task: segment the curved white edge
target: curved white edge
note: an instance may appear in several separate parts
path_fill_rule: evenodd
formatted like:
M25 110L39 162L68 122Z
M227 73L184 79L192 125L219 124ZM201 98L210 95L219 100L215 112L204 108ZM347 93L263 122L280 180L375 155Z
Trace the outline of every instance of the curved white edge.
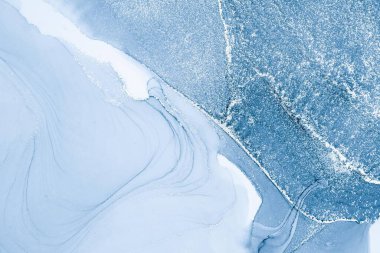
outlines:
M85 55L92 57L101 63L110 64L121 80L128 95L132 98L138 100L143 100L149 97L147 86L148 81L153 77L152 73L145 66L121 51L102 41L92 39L88 37L83 33L68 19L56 10L50 5L42 0L21 0L19 6L15 6L30 24L34 25L42 34L50 36L70 44L74 46Z
M234 164L224 156L220 154L218 154L217 158L220 165L223 167L227 168L230 173L235 184L235 185L239 185L243 187L246 190L248 202L248 208L249 206L248 213L247 222L250 223L253 221L256 214L262 202L260 196L250 181L244 173Z

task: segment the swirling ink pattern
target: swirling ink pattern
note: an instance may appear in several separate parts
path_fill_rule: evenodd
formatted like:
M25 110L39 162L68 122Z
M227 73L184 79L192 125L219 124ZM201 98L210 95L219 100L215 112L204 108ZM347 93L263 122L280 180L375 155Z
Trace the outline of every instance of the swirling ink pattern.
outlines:
M244 253L379 252L380 177L379 168L379 65L380 53L379 21L380 5L375 1L307 1L269 0L265 1L213 0L198 1L108 0L0 0L0 253L89 252Z

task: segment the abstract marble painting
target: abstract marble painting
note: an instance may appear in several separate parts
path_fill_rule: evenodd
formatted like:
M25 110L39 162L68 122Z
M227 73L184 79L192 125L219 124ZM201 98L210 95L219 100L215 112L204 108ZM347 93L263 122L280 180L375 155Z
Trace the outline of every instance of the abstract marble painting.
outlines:
M380 2L375 0L113 0L0 0L0 253L106 253L110 252L141 253L380 253L380 94Z

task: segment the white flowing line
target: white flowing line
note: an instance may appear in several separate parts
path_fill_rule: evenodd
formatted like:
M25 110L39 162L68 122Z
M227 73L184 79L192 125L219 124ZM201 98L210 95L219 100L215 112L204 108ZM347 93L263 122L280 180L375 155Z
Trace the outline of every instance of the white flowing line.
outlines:
M229 65L232 61L232 48L230 40L230 38L228 30L228 25L225 21L223 13L223 5L222 0L218 0L218 2L219 14L223 24L224 30L224 37L226 45L225 52L227 60L227 62Z
M128 95L137 100L148 99L148 92L147 83L153 76L152 72L148 70L145 66L132 58L121 51L102 41L92 39L88 37L79 30L76 25L48 4L42 0L21 0L20 12L26 19L29 23L37 27L42 34L51 36L70 44L74 46L85 55L95 58L100 63L110 64L121 80Z
M258 193L250 181L242 171L234 164L230 161L224 156L220 154L218 154L217 158L220 165L228 169L232 176L233 180L235 184L243 186L247 192L248 204L249 209L248 210L248 221L249 225L253 221L256 214L262 202L260 197Z
M372 225L371 226L369 232L369 252L372 253L379 253L380 251L380 220L378 220Z
M380 185L380 180L372 177L366 172L364 165L356 161L353 161L346 157L340 149L336 148L333 144L329 143L327 139L321 135L313 125L309 123L305 117L301 116L297 117L301 122L302 126L307 129L310 135L321 143L324 147L330 151L330 153L327 157L336 165L335 169L339 172L349 171L353 171L359 174L364 181L369 183L374 184ZM282 93L281 92L276 85L275 90L276 96L278 96L285 111L289 114L295 114L294 110L289 110L287 104L290 103L290 99L286 96L282 95L278 95ZM270 82L274 84L276 81L275 77L269 73L263 72L256 68L253 69L258 75L260 77L264 77L270 80Z

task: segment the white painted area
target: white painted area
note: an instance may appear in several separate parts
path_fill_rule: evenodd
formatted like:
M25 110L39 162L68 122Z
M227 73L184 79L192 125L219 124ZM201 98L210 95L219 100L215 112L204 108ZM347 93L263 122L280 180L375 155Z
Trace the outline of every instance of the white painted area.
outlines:
M369 252L372 253L379 253L380 251L380 220L378 220L370 227L369 234Z
M121 51L102 41L91 39L84 34L69 20L57 11L50 5L41 0L21 0L20 12L27 20L31 24L37 27L42 34L51 36L71 44L80 50L84 54L94 58L101 63L110 64L119 77L123 82L126 91L129 96L137 100L142 100L148 98L147 83L154 75L143 65Z
M30 29L38 39L26 37L22 31L15 35L16 41L20 37L20 45L9 45L9 53L25 47L20 65L35 65L41 78L32 79L34 68L25 72L25 79L41 101L51 101L55 112L37 106L32 108L54 125L54 144L60 148L59 157L68 176L62 177L60 169L45 168L35 161L33 165L33 178L28 185L28 213L30 219L22 220L22 194L9 195L16 204L7 206L8 212L0 225L7 228L0 231L0 244L5 247L7 252L17 252L18 246L12 242L19 242L23 248L37 252L184 252L224 252L247 253L252 221L261 203L261 199L248 179L233 163L223 156L216 156L219 145L219 137L209 119L184 97L160 82L149 82L151 100L139 102L128 99L120 88L116 74L124 81L128 94L134 98L141 99L148 97L147 82L156 76L141 64L104 42L90 39L80 32L77 27L42 0L21 0L21 5L17 7L29 23L37 27L43 35L52 36L58 41L45 38L32 27L24 26L25 30ZM49 131L45 125L39 128L37 152L31 154L36 160L53 157L54 151L44 138ZM6 182L13 182L13 175L17 170L10 166L9 173L1 178L0 191L7 188ZM40 229L36 236L30 239L28 223L33 221L33 228ZM25 189L24 177L15 177L19 190ZM61 201L62 196L74 204L67 211ZM69 44L70 55L57 41ZM78 244L75 236L85 230L85 234ZM45 55L46 45L55 50ZM18 111L5 108L14 115L21 115ZM11 31L5 30L1 35L6 38ZM0 208L8 200L0 198ZM153 161L146 166L146 161L151 155ZM45 182L51 186L52 190L44 188ZM3 221L8 221L13 226L4 226ZM84 210L81 205L95 207ZM30 129L35 129L26 124L19 124ZM31 159L21 159L26 165ZM66 239L75 233L73 241ZM13 228L17 228L17 234L12 234ZM59 121L55 119L56 115L62 116ZM62 72L61 65L68 66ZM84 75L90 78L86 82ZM3 86L9 82L0 82ZM20 147L24 144L18 140ZM18 165L12 160L10 164ZM18 18L23 19L14 11ZM109 71L111 66L115 71ZM9 240L3 234L13 239Z
M247 221L249 224L253 221L255 216L262 202L260 197L258 193L250 181L242 171L234 164L224 156L220 154L219 153L217 157L220 165L228 169L232 176L234 183L235 186L243 186L246 191L248 202L248 208L249 206L248 213Z

